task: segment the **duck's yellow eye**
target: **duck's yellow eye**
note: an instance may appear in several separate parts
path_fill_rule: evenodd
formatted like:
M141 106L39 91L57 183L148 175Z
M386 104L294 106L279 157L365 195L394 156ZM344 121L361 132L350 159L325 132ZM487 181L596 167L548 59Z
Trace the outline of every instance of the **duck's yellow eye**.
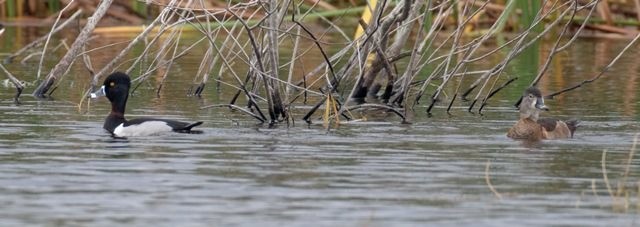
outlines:
M115 86L115 82L110 82L110 87L111 87Z

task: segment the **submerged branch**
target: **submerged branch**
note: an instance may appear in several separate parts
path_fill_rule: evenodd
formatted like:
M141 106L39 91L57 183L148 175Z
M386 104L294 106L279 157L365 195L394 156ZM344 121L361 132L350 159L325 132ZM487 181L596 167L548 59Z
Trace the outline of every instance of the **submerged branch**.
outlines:
M487 104L487 101L501 90L519 78L517 77L515 77L507 81L501 86L490 92L486 98L485 98L481 104L480 108L478 109L478 113L481 114L483 109Z
M24 88L24 87L23 83L14 76L5 68L3 64L0 64L0 68L5 74L14 86L16 89L16 93L14 96L14 102L15 104L19 104L19 97L21 94Z
M263 117L253 113L249 110L247 110L243 108L236 105L230 104L218 104L214 105L210 105L199 108L201 109L205 109L219 107L229 107L227 108L238 110L246 114L255 118L262 123L265 123L265 119L263 119Z
M345 111L351 111L359 109L368 108L381 109L390 111L395 114L401 118L402 118L402 123L410 123L406 121L406 116L398 110L397 109L390 106L377 104L369 103L363 103L365 104L360 104L352 106L347 107L346 106Z

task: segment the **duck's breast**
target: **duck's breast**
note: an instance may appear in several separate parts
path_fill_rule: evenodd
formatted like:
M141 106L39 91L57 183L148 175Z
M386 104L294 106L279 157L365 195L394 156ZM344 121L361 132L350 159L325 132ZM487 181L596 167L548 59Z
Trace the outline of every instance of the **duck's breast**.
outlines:
M542 127L535 122L529 119L521 119L508 131L507 135L509 138L518 139L539 140L543 138L542 131Z

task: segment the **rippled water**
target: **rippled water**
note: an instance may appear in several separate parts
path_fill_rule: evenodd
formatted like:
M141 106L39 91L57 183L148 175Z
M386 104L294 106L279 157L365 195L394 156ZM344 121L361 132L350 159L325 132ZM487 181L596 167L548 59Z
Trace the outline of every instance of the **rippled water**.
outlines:
M184 96L185 85L174 81L160 98L155 98L152 86L129 99L128 117L151 115L176 119L205 121L202 134L169 134L160 136L123 139L113 139L100 127L110 107L105 99L92 103L89 111L78 111L77 104L83 85L68 83L52 101L23 96L21 105L12 105L10 88L2 88L0 99L0 226L101 226L128 225L151 226L220 226L243 225L276 226L394 226L424 225L511 226L515 225L638 226L638 190L640 163L634 158L627 181L629 199L619 198L613 203L605 186L601 162L603 151L607 150L608 179L615 190L622 177L635 134L639 130L636 79L640 75L637 64L638 50L633 50L605 79L546 103L553 109L548 114L566 118L579 118L583 122L574 139L526 145L506 138L506 130L515 122L517 115L512 105L527 79L495 99L482 116L467 113L464 107L456 108L452 117L439 110L429 119L424 112L426 103L419 106L413 124L403 125L394 117L372 116L368 121L346 124L328 132L320 125L305 125L296 115L297 125L271 128L257 124L249 117L223 108L200 110L202 105L227 102L228 97L218 97L213 90L202 99ZM544 91L554 91L571 83L593 75L625 44L604 40L582 40L567 56L560 58L560 76L550 76L541 83ZM487 175L502 200L492 193L487 182ZM13 65L19 77L31 72ZM606 55L592 55L590 51L612 51ZM629 200L628 211L620 208L623 200ZM84 77L82 69L74 77ZM489 172L484 171L490 160Z

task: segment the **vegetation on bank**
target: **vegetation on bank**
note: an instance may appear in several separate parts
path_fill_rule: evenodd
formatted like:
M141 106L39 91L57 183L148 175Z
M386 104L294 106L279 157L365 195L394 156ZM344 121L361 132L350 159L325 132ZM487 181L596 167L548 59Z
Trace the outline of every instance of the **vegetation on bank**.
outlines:
M503 73L516 62L523 62L534 75L525 82L534 87L544 78L555 55L562 52L582 34L614 34L633 37L603 71L588 80L575 81L574 85L547 95L549 99L598 80L639 38L636 24L640 11L639 1L573 0L519 0L497 1L463 0L427 0L369 1L369 5L358 1L211 1L150 0L144 1L103 0L31 1L2 1L3 16L15 18L9 22L16 24L26 17L34 17L49 22L51 32L6 58L5 64L23 56L43 55L56 45L49 38L79 19L83 27L67 52L52 69L42 69L41 57L38 73L38 85L32 93L39 97L51 96L57 85L72 64L84 64L92 78L91 86L96 86L100 78L117 69L130 74L136 69L134 82L138 84L153 76L161 78L156 91L159 95L173 62L198 47L206 47L190 94L198 97L209 89L218 89L207 85L214 81L236 92L228 103L210 106L223 106L242 111L262 122L275 123L292 121L291 109L298 105L312 105L302 117L306 122L321 118L327 125L357 118L351 110L377 111L382 110L395 114L404 122L410 122L409 112L414 111L417 103L427 103L426 113L431 114L437 106L448 113L454 105L465 105L470 112L481 112L494 95L517 80L519 76ZM106 64L94 69L86 47L99 25L136 25L131 39L126 45L104 46L120 51ZM321 56L323 60L301 75L294 75L302 59L310 55ZM486 69L470 71L471 64L500 55L501 60ZM196 32L200 38L194 44L180 42L185 31ZM132 59L126 59L132 47L145 44L145 51ZM539 39L552 40L553 46L545 53L540 53ZM359 24L359 32L355 35L341 25L346 21ZM18 90L16 101L23 89L20 82L7 71ZM328 41L325 36L328 32L340 34L341 39ZM293 48L284 55L279 48L285 42ZM497 38L499 46L486 50L486 44ZM301 45L303 41L312 45Z
M481 31L489 27L496 22L503 23L506 30L516 30L534 18L538 10L548 10L555 1L538 1L525 0L521 1L499 0L454 0L450 2L460 5L470 3L478 7L483 6L483 11L474 16L465 29L466 32ZM50 25L58 14L62 13L62 18L69 18L76 9L82 9L87 17L95 10L101 0L5 0L0 2L0 19L15 25L31 25L41 24L33 21L44 20L46 25ZM634 0L599 0L596 9L598 16L591 19L588 23L590 28L604 32L622 34L633 34L633 29L627 27L640 27L640 1ZM161 12L171 1L167 0L117 0L112 3L102 24L108 26L141 25L149 22ZM338 15L348 14L353 16L361 14L369 1L373 6L378 0L325 1L315 0L302 0L297 4L304 9L314 8L315 13L324 13ZM179 1L176 7L197 10L222 10L231 5L242 3L242 1L207 0L203 1ZM504 10L513 11L512 16L503 22L496 21ZM458 11L451 14L447 25L455 26L460 12L458 6ZM245 15L260 14L259 8L245 12ZM586 4L591 1L580 0L579 4ZM573 18L577 23L585 18ZM399 1L388 1L388 4L394 4ZM357 9L342 12L346 9ZM433 3L448 1L440 0ZM543 6L542 2L547 2Z

